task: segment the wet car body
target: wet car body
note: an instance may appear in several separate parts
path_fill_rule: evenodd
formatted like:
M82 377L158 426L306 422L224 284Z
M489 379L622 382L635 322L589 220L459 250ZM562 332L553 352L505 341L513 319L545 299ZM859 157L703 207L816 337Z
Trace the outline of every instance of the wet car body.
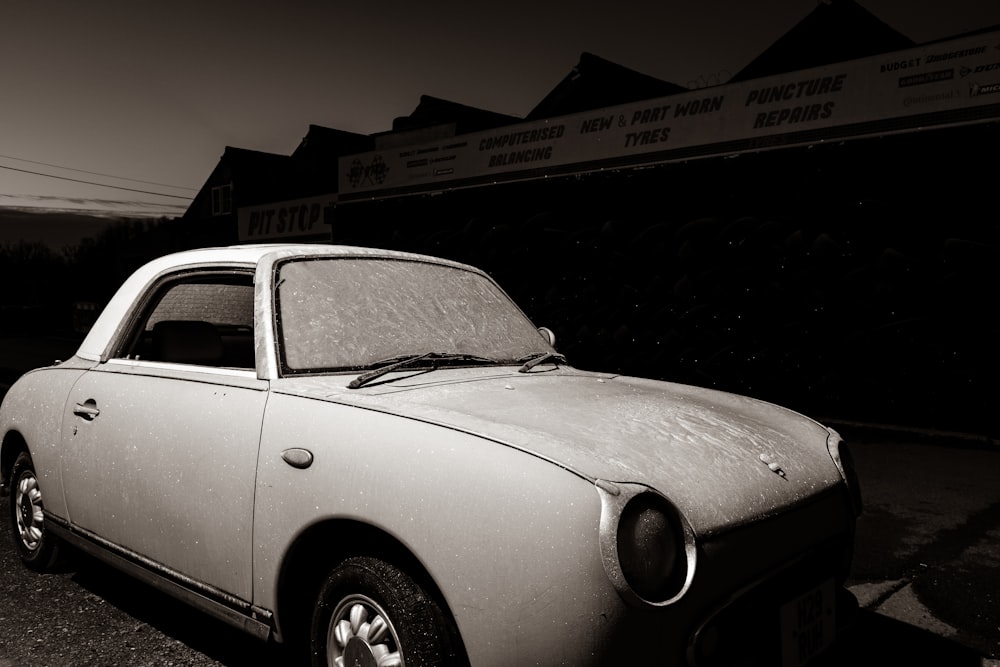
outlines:
M737 657L765 664L802 664L828 644L844 615L842 605L859 500L849 461L836 433L794 412L756 400L700 388L572 368L483 272L454 262L382 250L313 245L221 247L170 255L144 266L123 285L72 359L21 377L0 407L0 464L22 560L43 569L60 543L68 542L259 637L310 647L313 663L408 664L609 664L640 658L673 664L730 664ZM412 608L395 596L399 589L422 601Z

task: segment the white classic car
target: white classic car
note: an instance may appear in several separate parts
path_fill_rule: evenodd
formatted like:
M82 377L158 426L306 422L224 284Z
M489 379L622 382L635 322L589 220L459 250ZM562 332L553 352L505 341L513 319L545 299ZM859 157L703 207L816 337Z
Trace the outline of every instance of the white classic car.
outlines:
M19 555L28 568L47 569L65 544L72 545L259 637L303 648L297 655L317 665L586 665L641 661L662 664L804 664L830 644L853 599L844 589L861 496L838 433L795 413L757 400L695 387L574 369L555 350L551 331L535 327L485 272L454 262L394 251L319 245L270 245L193 250L162 257L137 270L120 288L71 359L24 374L9 391L0 409L0 471Z

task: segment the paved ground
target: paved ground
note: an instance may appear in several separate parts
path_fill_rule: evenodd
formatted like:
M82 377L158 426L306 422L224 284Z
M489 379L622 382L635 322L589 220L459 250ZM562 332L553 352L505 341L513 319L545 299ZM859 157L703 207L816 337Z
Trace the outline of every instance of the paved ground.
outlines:
M900 665L1000 665L1000 446L985 440L915 432L869 431L858 429L849 436L864 492L865 510L858 523L857 548L850 588L866 611L857 636L871 636L873 641L911 649L920 649Z

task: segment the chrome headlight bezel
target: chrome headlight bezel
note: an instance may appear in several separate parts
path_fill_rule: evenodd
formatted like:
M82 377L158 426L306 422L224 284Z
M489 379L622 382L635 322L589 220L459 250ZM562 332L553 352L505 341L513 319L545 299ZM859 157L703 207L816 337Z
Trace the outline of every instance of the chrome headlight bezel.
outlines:
M604 568L610 581L622 599L631 604L649 607L664 607L679 601L690 587L695 573L696 559L695 534L686 518L665 496L645 485L597 480L595 484L601 499L600 548ZM631 512L648 510L656 520L652 527L660 532L652 536L647 529L645 537L662 544L669 544L673 552L662 556L663 564L671 564L667 571L653 575L662 578L661 584L652 584L649 590L640 590L644 585L643 579L647 573L637 571L635 565L623 561L623 546L620 541L628 537L622 535L623 516L627 525L631 520Z
M859 481L850 451L845 441L835 430L828 428L827 446L830 456L838 470L847 487L855 516L860 516L863 506Z

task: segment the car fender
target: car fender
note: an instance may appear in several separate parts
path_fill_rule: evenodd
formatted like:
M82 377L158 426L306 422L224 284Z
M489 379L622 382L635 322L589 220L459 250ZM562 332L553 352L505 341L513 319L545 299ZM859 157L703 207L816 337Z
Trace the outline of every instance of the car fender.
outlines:
M510 663L515 645L543 663L564 661L567 647L553 636L599 637L599 630L622 604L604 572L599 546L600 498L592 481L523 451L464 432L384 413L285 394L277 391L269 399L261 439L254 526L255 604L275 610L282 562L295 538L317 523L339 518L367 522L402 543L420 562L438 586L466 642L472 664ZM294 467L281 457L289 449L308 451L312 458L309 467ZM594 646L573 647L583 657L592 655Z
M0 407L0 433L3 439L0 453L5 479L13 460L13 448L19 446L15 433L19 435L27 446L44 494L45 509L54 515L67 518L66 504L62 492L60 452L67 398L72 387L93 363L78 359L73 359L59 365L37 369L25 373L8 390Z

